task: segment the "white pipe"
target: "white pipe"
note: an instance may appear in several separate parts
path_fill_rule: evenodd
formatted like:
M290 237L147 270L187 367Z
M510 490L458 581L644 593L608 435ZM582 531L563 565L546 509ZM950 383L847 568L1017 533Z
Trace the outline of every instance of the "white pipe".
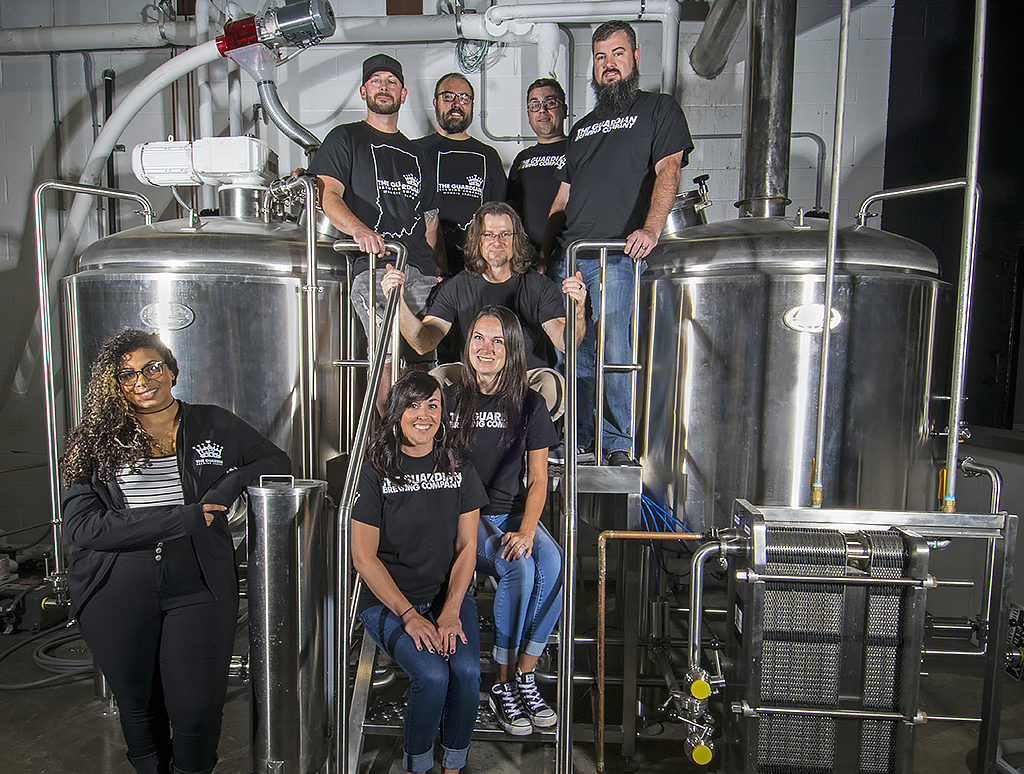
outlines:
M490 6L483 16L492 24L497 25L514 20L559 22L560 21L605 21L618 18L628 21L656 20L669 14L668 5L678 5L677 0L649 0L645 3L641 0L592 0L585 2L563 3L532 3L502 6Z
M537 77L557 77L556 73L561 35L558 25L553 23L541 23L534 26L537 45L536 49Z
M677 66L678 58L680 11L679 3L671 0L666 3L665 16L661 19L662 31L662 76L661 91L675 98L676 92Z
M216 60L221 55L214 39L175 56L152 72L127 94L105 123L85 163L79 182L88 185L94 185L105 168L107 156L111 153L121 134L137 113L155 96L179 78L194 70L199 66ZM51 289L66 274L91 208L91 197L85 194L77 194L71 206L63 234L52 263L49 278ZM27 394L38 354L33 347L39 339L39 311L14 378L12 391L18 394Z
M532 42L532 24L506 25L497 33L488 30L482 14L466 14L461 17L461 35L454 15L371 17L354 17L338 18L335 34L318 45L344 44L438 42L449 42L461 38L502 42L515 45Z
M237 63L229 59L227 64L229 134L233 136L241 136L244 132L244 126L242 112L241 71ZM234 20L248 16L247 12L235 2L229 0L225 6L227 20Z
M195 43L196 31L193 22L165 22L162 27L157 23L128 23L93 25L74 25L55 27L21 28L0 29L0 54L24 54L37 53L142 48L155 48L169 46L191 46Z
M207 63L197 67L198 134L199 138L213 137L216 133L214 128L213 105L213 98L210 80L210 68ZM210 13L213 7L209 0L196 0L194 15L196 22L196 32L197 44L206 43L210 38ZM203 185L200 190L201 209L213 209L215 205L215 191L213 185Z

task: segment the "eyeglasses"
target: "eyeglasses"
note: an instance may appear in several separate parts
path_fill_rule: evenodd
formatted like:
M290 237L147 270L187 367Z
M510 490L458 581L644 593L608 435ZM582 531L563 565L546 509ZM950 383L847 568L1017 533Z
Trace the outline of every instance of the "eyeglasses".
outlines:
M440 98L444 103L449 104L453 103L457 100L463 105L468 105L472 103L474 99L472 95L464 93L458 93L447 91L443 92L439 92L436 96L436 98Z
M147 379L154 379L162 375L164 367L164 361L153 361L145 365L142 369L136 370L126 369L116 373L115 378L120 385L127 387L135 384L140 375Z
M538 99L532 99L527 101L527 108L529 112L535 113L544 109L549 111L553 111L562 105L562 101L555 97L547 97L542 100Z
M481 238L485 240L507 240L514 236L513 232L507 231L497 233L487 232L481 233Z

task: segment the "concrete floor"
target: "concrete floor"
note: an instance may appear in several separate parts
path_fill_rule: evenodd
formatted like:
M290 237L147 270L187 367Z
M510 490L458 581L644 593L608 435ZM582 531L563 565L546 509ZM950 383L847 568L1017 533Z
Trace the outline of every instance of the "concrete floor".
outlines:
M117 718L104 716L105 705L95 697L92 679L25 691L0 691L0 771L12 774L65 774L72 771L94 774L132 774L126 759ZM952 774L973 771L973 751L976 741L974 726L936 721L918 729L915 772ZM929 666L930 674L922 680L922 708L933 715L976 715L980 697L980 681L974 674L978 667L962 659L958 662ZM474 742L465 774L499 774L551 772L554 768L554 746L534 741L516 742ZM251 771L249 759L249 701L247 685L235 681L229 690L220 749L219 774L247 774ZM634 763L637 770L654 774L701 770L686 764L678 741L641 740ZM380 737L367 739L360 774L395 774L400 771L401 744L398 738ZM1006 677L1004 684L1002 739L1024 737L1024 685ZM0 663L0 683L7 684L30 681L49 676L32 662L33 643ZM580 742L574 749L574 768L582 774L594 773L594 745ZM26 637L22 633L0 637L0 652ZM617 748L608 747L609 771L619 770ZM71 642L61 653L76 656L76 645Z

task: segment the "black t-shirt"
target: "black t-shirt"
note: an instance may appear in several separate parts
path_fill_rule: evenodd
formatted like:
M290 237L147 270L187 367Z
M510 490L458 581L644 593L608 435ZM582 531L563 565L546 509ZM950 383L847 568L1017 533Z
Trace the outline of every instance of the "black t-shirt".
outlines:
M463 271L441 284L432 295L424 311L424 317L433 316L452 324L450 335L454 333L456 343L461 351L473 319L480 309L488 305L505 306L515 313L522 324L526 351L527 367L532 368L554 365L555 350L541 324L565 316L564 302L559 287L551 278L530 269L524 274L501 283L492 283L480 276Z
M400 485L386 478L368 461L363 465L352 515L353 520L378 528L380 532L377 555L398 587L413 605L434 601L445 586L454 557L459 515L483 507L487 502L485 491L473 466L467 464L452 474L435 471L436 459L434 454L416 458L402 454L400 464L407 481ZM359 602L361 611L379 602L368 589Z
M539 249L542 243L551 206L561 182L557 173L565 167L567 140L563 139L552 143L538 144L520 151L513 162L509 172L507 201L520 215L523 220L525 229L532 243Z
M430 174L435 181L441 228L444 236L450 274L454 274L463 268L462 248L466 231L477 209L484 203L490 201L504 201L506 193L506 178L500 157L495 149L471 137L464 140L451 139L436 133L414 140L426 162L431 165Z
M427 242L424 213L438 208L431 165L423 161L415 144L400 132L388 133L380 132L364 121L337 126L327 136L309 164L308 173L333 177L345 186L343 200L357 218L388 241L396 241L408 248L408 262L429 277L436 273L432 249ZM363 258L354 263L356 272L365 271L369 259Z
M476 393L475 432L471 461L485 487L490 501L481 511L486 514L522 513L525 507L526 489L524 481L527 463L526 452L551 447L558 443L558 436L542 396L531 388L527 393L518 433L510 446L503 440L508 417L500 408L498 396ZM457 399L459 390L453 386L446 389L446 401L449 406L454 406L452 416L458 417Z
M568 141L566 166L559 177L571 185L566 211L566 227L558 239L563 248L579 239L610 240L623 239L642 226L648 212L656 173L655 164L663 158L682 151L682 166L686 165L693 144L685 117L678 103L668 95L639 91L631 105L620 114L613 116L591 112L573 126ZM608 195L609 181L614 185L615 195Z

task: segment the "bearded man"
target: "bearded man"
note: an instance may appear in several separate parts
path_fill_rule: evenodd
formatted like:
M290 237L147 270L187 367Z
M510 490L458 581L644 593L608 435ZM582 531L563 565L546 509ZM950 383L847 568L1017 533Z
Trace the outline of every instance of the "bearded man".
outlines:
M634 259L645 269L644 259L657 243L678 189L681 166L685 166L693 146L686 119L678 103L671 96L639 90L639 52L633 27L622 21L610 21L599 26L592 36L594 110L572 126L561 183L550 212L549 224L559 222L564 211L565 228L558 236L558 254L551 263L554 275L565 277L564 251L574 240L625 240L624 253L609 253L604 287L606 314L606 363L623 364L631 362L630 331L633 308L632 284ZM599 259L594 253L581 255L577 264L592 297L591 323L578 356L578 437L581 447L594 440L597 294L601 292ZM605 392L602 451L612 465L635 465L630 453L634 430L630 421L630 375L626 372L609 372L604 376ZM553 253L554 235L548 228L541 261Z
M494 148L470 136L468 130L473 120L474 88L462 73L450 73L441 77L435 85L433 102L438 131L415 141L423 156L432 165L431 176L436 180L436 190L443 243L438 244L436 261L446 275L454 275L462 269L464 264L463 254L466 232L475 212L484 202L506 199L506 177L500 157Z

